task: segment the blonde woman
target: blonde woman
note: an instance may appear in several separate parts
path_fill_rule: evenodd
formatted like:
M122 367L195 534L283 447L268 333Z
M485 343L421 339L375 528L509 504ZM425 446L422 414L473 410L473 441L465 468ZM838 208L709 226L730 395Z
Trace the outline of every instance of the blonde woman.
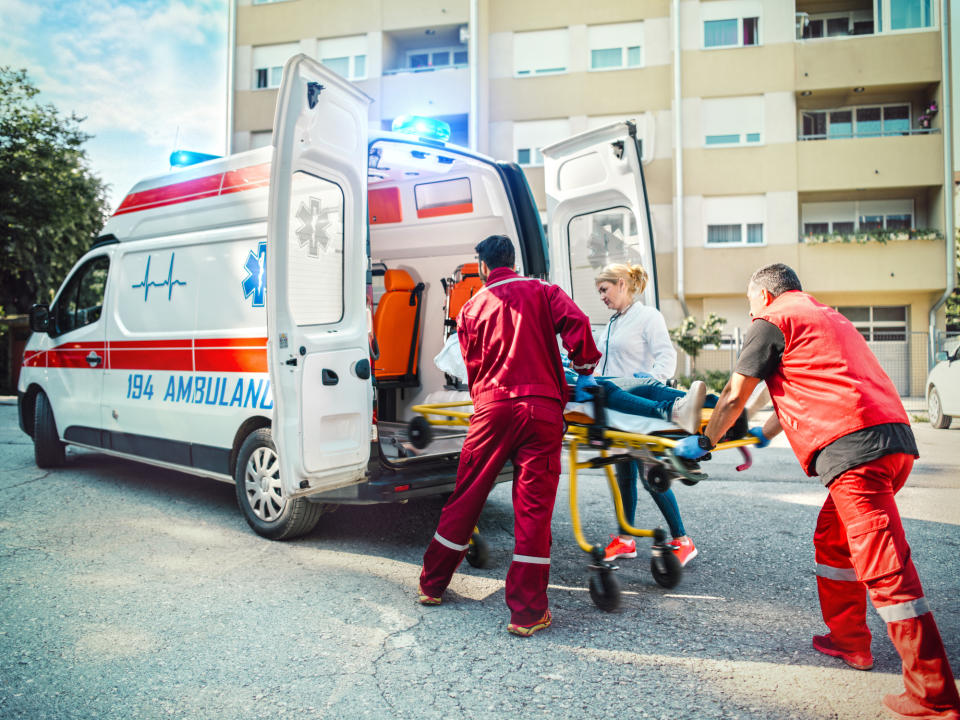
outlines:
M704 404L706 389L702 382L694 382L687 394L663 385L675 373L677 355L669 336L664 318L656 308L646 306L639 299L648 283L648 274L641 265L612 264L603 268L594 279L602 301L614 314L598 338L597 345L603 355L595 373L599 383L609 389L607 403L612 409L670 419L690 433L699 430L700 411ZM627 522L633 527L635 520L638 475L666 519L673 537L670 543L683 566L699 553L692 540L687 536L673 490L658 493L652 489L635 461L615 465ZM606 548L605 559L636 557L636 541L628 535L612 535L610 545ZM612 392L615 387L625 393Z

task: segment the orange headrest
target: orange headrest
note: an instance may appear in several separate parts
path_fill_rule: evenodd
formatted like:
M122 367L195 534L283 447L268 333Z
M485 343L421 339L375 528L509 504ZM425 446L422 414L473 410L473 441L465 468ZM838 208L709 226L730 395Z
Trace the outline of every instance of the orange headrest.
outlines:
M474 275L479 275L479 264L475 262L470 263L465 263L461 265L460 270L461 276Z
M410 275L406 270L398 269L386 270L384 276L384 283L386 292L399 291L413 291L415 287L415 283Z

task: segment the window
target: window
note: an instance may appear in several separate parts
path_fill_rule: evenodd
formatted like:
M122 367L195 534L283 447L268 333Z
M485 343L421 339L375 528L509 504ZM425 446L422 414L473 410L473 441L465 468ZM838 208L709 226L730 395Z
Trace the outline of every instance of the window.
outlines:
M701 101L701 120L704 136L704 145L709 146L725 146L761 143L763 120L763 96L748 96L731 98L706 98Z
M518 122L513 123L514 143L514 156L518 164L538 166L543 164L543 158L541 148L571 136L570 123L568 119Z
M766 199L764 195L748 196L706 197L703 202L703 214L705 225L705 243L707 247L765 245L764 230Z
M526 76L566 72L569 62L569 44L568 29L513 33L513 59L515 76Z
M301 51L298 43L287 43L285 44L254 47L252 52L253 76L253 88L258 89L266 89L279 87L281 80L283 66L287 59Z
M366 65L368 45L366 34L346 37L318 40L317 55L323 64L346 79L353 80L363 79L367 77L367 69Z
M807 140L887 136L892 135L909 134L911 130L910 104L892 104L890 105L864 106L844 109L802 111L801 116L801 140Z
M735 47L755 46L760 44L759 31L759 17L748 17L746 18L733 18L704 21L704 48Z
M287 282L291 314L297 326L337 323L343 315L344 241L343 236L344 194L337 184L303 172L295 172L291 187L290 220L291 235L288 251Z
M590 70L620 69L642 66L642 51L644 36L644 26L642 22L590 26L588 30L588 43L590 50Z
M418 218L425 218L473 212L472 193L470 182L468 178L457 178L443 181L415 185L414 191Z
M914 216L913 199L899 199L898 200L829 202L804 204L801 210L803 235L832 234L849 234L874 230L911 230L914 226Z
M814 39L828 37L874 34L873 10L857 10L840 12L812 14L806 21L802 34L802 39Z
M96 322L101 316L109 267L109 257L99 256L88 261L74 273L59 296L51 313L54 322L52 336L57 336Z
M413 70L441 68L467 64L468 60L467 50L460 46L450 46L452 47L408 50L405 54L405 68Z
M640 250L641 237L638 232L636 218L627 207L614 207L609 209L573 217L568 226L569 252L572 286L572 297L595 325L609 321L611 312L600 299L595 282L596 273L606 265L612 263L642 264L643 255Z
M933 0L878 0L878 17L881 30L902 30L926 28L934 26L934 14L935 4ZM888 19L888 26L884 26L884 19Z
M907 326L907 306L841 306L836 308L841 314L853 323L855 327L868 342L902 342L906 340Z

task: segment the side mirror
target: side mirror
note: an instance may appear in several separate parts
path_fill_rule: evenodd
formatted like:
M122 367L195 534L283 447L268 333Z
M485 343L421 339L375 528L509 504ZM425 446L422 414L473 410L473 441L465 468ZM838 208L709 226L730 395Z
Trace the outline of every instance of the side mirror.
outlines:
M32 331L39 333L45 333L49 332L50 320L50 311L48 306L44 304L35 304L31 309L29 315L29 324Z

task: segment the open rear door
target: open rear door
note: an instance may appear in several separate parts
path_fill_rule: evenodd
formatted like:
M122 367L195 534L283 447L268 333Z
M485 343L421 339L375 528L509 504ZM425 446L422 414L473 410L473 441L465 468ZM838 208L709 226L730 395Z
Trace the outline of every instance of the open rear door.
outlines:
M633 123L622 122L580 134L543 148L548 220L548 240L551 280L565 289L596 324L608 320L609 312L600 300L594 282L596 272L609 263L641 264L651 277L642 299L648 306L659 307L659 299L653 237L636 129Z
M285 64L274 123L274 149L270 179L267 256L267 311L269 367L274 399L273 433L281 461L281 481L287 497L336 488L363 480L369 457L372 415L372 400L365 300L368 96L306 55L296 55Z

